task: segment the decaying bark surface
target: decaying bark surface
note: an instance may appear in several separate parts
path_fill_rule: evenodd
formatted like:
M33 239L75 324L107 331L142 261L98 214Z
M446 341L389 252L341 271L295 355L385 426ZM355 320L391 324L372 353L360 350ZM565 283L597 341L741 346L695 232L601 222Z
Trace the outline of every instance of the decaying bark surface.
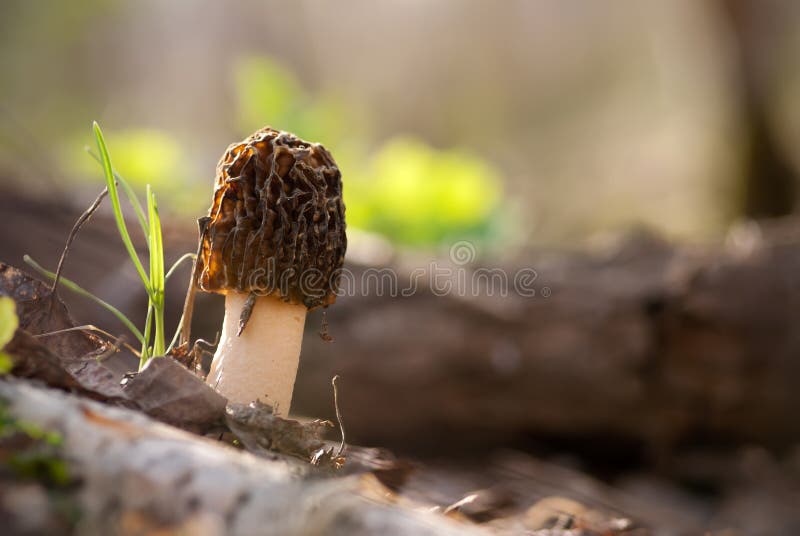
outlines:
M445 444L463 450L518 443L526 438L565 438L596 446L637 443L659 454L685 441L751 443L785 448L800 440L800 392L795 385L800 373L800 339L797 335L800 288L800 236L791 220L780 224L746 227L733 232L729 245L716 247L673 246L647 234L633 236L599 253L537 255L498 267L512 275L520 268L535 268L537 296L526 298L512 291L505 297L482 292L477 296L435 295L423 280L411 297L361 295L342 297L327 315L335 343L324 343L312 329L307 330L293 407L298 413L331 417L327 383L333 374L341 374L341 406L353 441L435 453ZM401 272L400 289L407 283L412 266ZM321 319L311 315L307 325L319 325Z
M6 403L9 416L61 436L63 441L57 453L66 461L77 506L76 532L82 534L142 534L158 530L171 534L273 534L277 535L440 534L471 534L473 529L435 514L380 503L380 498L361 477L334 478L300 478L291 464L261 458L190 434L157 422L131 410L112 407L14 380L0 380L0 398ZM17 514L29 513L22 507Z

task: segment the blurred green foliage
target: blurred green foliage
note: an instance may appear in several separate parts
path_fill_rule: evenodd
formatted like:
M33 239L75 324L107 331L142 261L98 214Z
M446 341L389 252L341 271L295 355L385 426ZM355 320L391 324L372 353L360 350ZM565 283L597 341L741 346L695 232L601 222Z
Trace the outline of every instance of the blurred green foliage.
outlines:
M236 91L239 108L238 115L243 136L267 124L280 129L292 131L302 138L322 142L334 155L343 175L348 226L378 233L396 243L421 247L434 246L453 239L491 240L497 237L499 228L497 215L501 208L502 184L498 172L477 155L461 149L438 150L417 139L403 137L389 140L376 148L371 148L343 105L331 95L309 95L289 70L264 57L241 59L235 66Z
M183 160L185 154L178 140L168 132L156 129L132 129L113 131L112 135L115 141L114 160L115 168L131 185L138 192L143 192L148 183L158 192L160 196L166 199L171 212L188 216L195 216L205 209L208 203L208 185L196 182L185 172L188 168ZM62 162L74 175L94 181L97 173L97 164L78 148L82 145L78 141L85 142L85 136L81 136L78 140L62 147Z
M234 63L234 77L237 100L239 128L243 137L266 125L292 132L304 139L320 141L330 148L342 142L348 130L352 128L352 123L343 104L332 95L312 95L306 92L290 70L265 57L244 57Z
M166 132L149 129L132 129L115 132L114 137L115 146L114 157L115 167L124 171L124 176L133 185L143 188L148 184L154 187L176 188L186 178L180 176L180 168L181 148L178 142Z
M232 64L238 136L243 137L266 125L292 132L305 139L322 143L333 153L343 175L347 220L350 227L380 234L396 244L427 248L439 246L448 241L465 239L488 242L503 236L502 180L497 170L475 153L456 148L437 149L418 139L406 137L393 138L375 146L368 135L370 123L328 91L306 91L290 70L266 57L244 57ZM207 207L210 199L210 183L185 175L184 154L179 141L165 131L134 128L112 132L115 142L115 167L137 190L150 183L157 190L171 212L196 217ZM68 167L79 176L94 177L96 165L73 145L63 148L63 157Z
M379 148L366 167L348 176L345 183L348 221L353 226L380 233L399 243L420 246L441 244L446 241L468 238L475 240L487 240L493 235L495 215L499 206L501 192L499 176L487 163L471 153L456 149L438 150L418 140L409 138L397 138L389 141Z

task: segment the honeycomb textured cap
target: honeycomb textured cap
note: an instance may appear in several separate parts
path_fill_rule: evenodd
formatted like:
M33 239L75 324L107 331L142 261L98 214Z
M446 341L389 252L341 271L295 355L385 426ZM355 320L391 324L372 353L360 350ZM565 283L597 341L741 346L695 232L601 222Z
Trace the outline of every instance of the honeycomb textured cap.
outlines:
M335 299L347 244L345 229L345 209L342 197L341 174L331 155L322 145L306 142L292 134L267 127L228 148L218 163L212 204L207 217L200 219L200 244L194 283L203 291L222 293L234 291L278 296L291 303L301 303L310 309L331 304Z

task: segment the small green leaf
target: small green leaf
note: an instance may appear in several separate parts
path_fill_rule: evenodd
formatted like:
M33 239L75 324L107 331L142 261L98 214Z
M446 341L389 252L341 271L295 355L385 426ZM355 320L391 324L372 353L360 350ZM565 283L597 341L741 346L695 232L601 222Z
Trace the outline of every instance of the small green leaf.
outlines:
M177 260L173 264L167 272L165 276L165 282L168 281L173 274L180 266L184 261L189 260L194 260L197 254L191 253L186 253Z
M14 364L12 358L7 353L0 351L0 376L9 373L13 368Z
M2 349L13 337L19 323L16 311L16 306L14 300L9 297L4 296L0 296L0 349Z

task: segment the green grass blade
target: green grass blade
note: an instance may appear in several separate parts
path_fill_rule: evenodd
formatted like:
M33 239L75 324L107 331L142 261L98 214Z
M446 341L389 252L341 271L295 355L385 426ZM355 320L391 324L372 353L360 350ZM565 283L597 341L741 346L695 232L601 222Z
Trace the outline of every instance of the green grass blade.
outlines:
M140 201L129 182L116 172L113 173L116 180L122 188L137 217L144 236L147 237L149 234L147 221ZM85 147L86 151L102 168L103 164L102 159L95 154L89 147Z
M152 295L148 277L135 250L129 235L120 206L119 197L113 170L107 148L102 133L98 124L94 122L93 127L97 144L102 160L104 173L109 193L118 230L127 251L144 285L148 295Z
M165 284L169 280L176 270L184 261L196 258L196 254L192 253L186 253L176 260L167 272L165 276Z
M151 287L157 290L160 294L163 302L163 296L165 285L164 258L163 251L163 239L158 208L155 195L152 191L150 185L147 186L148 204L148 209L150 237L149 241L151 248Z
M177 343L185 320L183 314L182 314L171 341L165 353L171 352Z
M63 277L60 278L60 284L75 293L91 300L103 307L117 317L141 343L144 343L145 337L127 317L120 311L110 304L99 298L70 280ZM53 281L55 278L55 273L48 271L40 265L28 255L24 255L23 260L27 264L40 273Z
M155 196L148 183L146 192L148 212L150 255L150 285L154 310L155 331L153 343L153 356L163 355L165 351L164 302L165 277L163 255L163 243L160 220Z
M153 309L152 302L149 302L145 323L144 336L140 357L139 370L141 370L147 362L151 356L149 342L152 329L152 325Z

